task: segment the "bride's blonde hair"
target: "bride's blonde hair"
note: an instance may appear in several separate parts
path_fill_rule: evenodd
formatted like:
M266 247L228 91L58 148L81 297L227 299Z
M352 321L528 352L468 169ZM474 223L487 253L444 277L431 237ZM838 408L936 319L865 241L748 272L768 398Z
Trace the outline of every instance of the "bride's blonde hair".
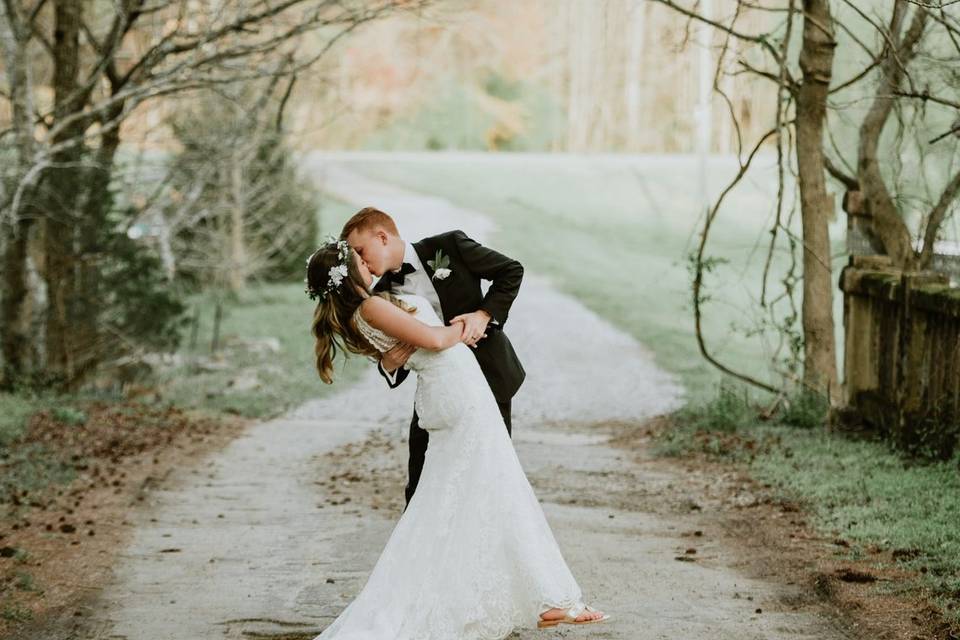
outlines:
M357 327L354 314L366 297L376 295L384 298L411 314L417 308L387 292L374 293L365 285L358 269L354 250L349 248L346 258L347 274L337 286L321 297L314 311L311 326L311 332L315 338L316 367L320 378L329 385L333 380L333 362L338 350L365 356L377 361L381 354L363 335ZM307 262L307 287L318 292L327 289L330 269L341 264L337 243L328 243L316 251Z

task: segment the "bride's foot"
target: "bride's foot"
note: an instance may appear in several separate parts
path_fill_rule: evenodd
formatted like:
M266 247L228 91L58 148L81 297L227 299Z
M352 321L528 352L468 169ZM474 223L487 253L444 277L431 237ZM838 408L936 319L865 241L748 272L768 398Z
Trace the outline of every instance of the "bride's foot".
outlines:
M545 622L554 622L565 619L567 614L567 610L560 608L552 608L540 614L541 620ZM582 622L588 622L602 618L605 614L601 611L597 611L592 609L586 609L579 615L572 622L584 623Z

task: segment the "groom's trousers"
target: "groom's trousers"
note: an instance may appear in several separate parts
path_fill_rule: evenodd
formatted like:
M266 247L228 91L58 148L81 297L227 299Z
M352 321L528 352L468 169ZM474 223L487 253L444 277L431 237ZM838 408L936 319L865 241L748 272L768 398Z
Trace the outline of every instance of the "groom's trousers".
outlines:
M419 427L419 417L415 411L410 425L409 446L408 481L405 490L406 501L408 505L416 489L423 466L429 438L429 432ZM512 437L511 410L511 398L503 402L498 402L498 406L506 427L508 435Z

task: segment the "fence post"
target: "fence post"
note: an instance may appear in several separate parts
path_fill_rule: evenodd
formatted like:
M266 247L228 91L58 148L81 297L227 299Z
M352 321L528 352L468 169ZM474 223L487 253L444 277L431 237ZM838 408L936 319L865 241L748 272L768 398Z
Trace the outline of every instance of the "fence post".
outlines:
M899 355L896 368L896 438L902 445L913 441L917 425L908 424L924 412L929 384L930 367L928 348L929 313L916 307L913 298L915 288L932 284L949 284L949 276L931 271L908 271L901 274L900 295L900 334Z
M844 362L843 399L846 406L857 405L859 396L865 392L875 392L879 386L879 363L876 356L876 345L880 328L877 322L876 301L860 288L861 278L866 272L885 271L898 274L890 257L882 255L852 255L840 275L839 287L844 293L843 315L844 335Z

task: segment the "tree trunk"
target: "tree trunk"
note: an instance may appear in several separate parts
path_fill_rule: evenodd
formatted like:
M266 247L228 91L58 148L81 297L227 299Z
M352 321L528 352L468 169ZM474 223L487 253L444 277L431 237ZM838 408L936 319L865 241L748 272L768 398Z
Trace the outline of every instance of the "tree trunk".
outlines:
M245 288L247 263L245 233L246 209L246 185L244 180L243 171L246 159L241 148L237 148L231 159L230 176L230 190L232 195L229 205L230 220L229 227L230 240L228 257L230 268L228 274L228 280L231 291L238 294Z
M896 100L895 92L900 88L906 66L913 57L925 28L927 11L921 7L916 8L910 27L901 39L900 31L909 6L905 0L897 0L891 25L891 33L885 56L880 66L880 85L869 110L861 125L858 153L858 180L865 197L872 222L873 231L896 264L907 269L912 268L915 258L908 229L886 185L881 172L878 154L880 139Z
M71 327L76 339L71 341L74 350L72 356L74 365L68 385L71 389L79 386L90 372L94 371L101 362L112 355L112 350L104 343L100 326L103 296L107 294L101 287L101 257L105 250L102 243L108 215L112 202L109 192L115 154L120 142L119 127L102 133L100 146L95 153L95 166L84 173L88 176L79 209L80 219L76 268L75 317ZM121 116L124 105L120 102L108 111L106 121L110 122Z
M84 146L81 140L83 128L79 125L65 127L53 140L54 144L73 141L53 156L55 166L45 172L42 184L43 197L46 204L44 227L46 266L45 278L48 285L49 296L46 323L47 370L67 382L74 377L74 367L71 329L74 318L73 310L76 294L74 273L78 224L81 220L78 214L78 195L83 186L81 163L84 153ZM56 0L55 7L53 84L54 92L54 119L59 120L77 112L84 107L76 90L79 71L79 41L83 4L74 0Z
M31 357L31 349L34 345L31 318L30 290L27 284L27 262L32 225L30 220L24 219L10 226L14 233L7 240L3 261L3 302L1 319L3 330L3 360L4 364L3 383L8 384L28 370L36 368L41 365Z
M13 193L1 193L4 203L0 210L5 217L0 224L6 239L2 261L2 298L0 312L0 326L2 333L3 383L7 384L27 370L39 367L33 350L37 345L33 334L32 319L31 289L28 285L28 260L31 237L36 232L33 217L22 214L32 201L32 190L28 188L16 193L26 180L34 152L31 62L28 57L26 42L29 38L28 28L14 3L0 3L0 42L7 76L16 168L11 184Z
M836 45L828 0L804 0L803 38L800 61L803 78L797 97L797 153L803 236L803 290L802 313L804 341L804 384L809 389L828 394L832 402L839 401L837 378L832 295L833 288L828 223L833 203L826 190L823 134L829 85L831 80L834 52Z

